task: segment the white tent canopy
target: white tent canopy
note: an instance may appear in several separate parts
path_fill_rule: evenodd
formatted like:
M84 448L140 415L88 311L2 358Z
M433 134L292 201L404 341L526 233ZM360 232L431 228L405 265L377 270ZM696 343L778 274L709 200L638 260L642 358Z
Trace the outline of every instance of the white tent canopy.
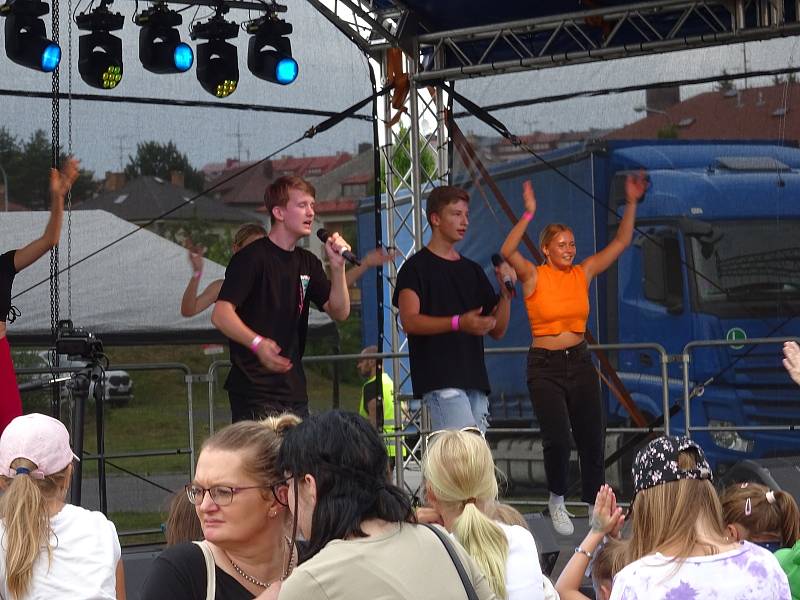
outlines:
M181 299L191 271L184 248L147 230L140 230L74 267L60 276L60 319L69 318L68 299L68 277L71 277L72 299L72 320L75 326L94 333L106 343L114 341L148 343L222 341L222 337L210 322L211 309L191 318L183 318L180 314ZM8 329L10 340L20 342L43 342L50 338L49 254L17 275L12 288L12 303L23 313ZM88 210L72 213L72 264L136 229L134 225L102 210ZM0 213L0 253L26 245L44 231L50 213L37 211ZM200 289L212 281L224 277L225 267L206 259ZM309 323L313 329L333 323L327 315L312 308ZM67 266L67 221L66 217L60 244L60 268ZM29 291L24 290L45 281Z

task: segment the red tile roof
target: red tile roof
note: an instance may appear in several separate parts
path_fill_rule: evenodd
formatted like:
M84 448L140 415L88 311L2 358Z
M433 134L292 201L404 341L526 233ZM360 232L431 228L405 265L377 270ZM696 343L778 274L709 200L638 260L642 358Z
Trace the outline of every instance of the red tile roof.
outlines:
M652 139L658 137L659 130L674 125L679 139L767 139L800 140L800 121L793 113L800 114L800 84L779 84L771 86L736 90L727 95L720 91L712 91L696 95L666 109L664 114L650 114L639 120L606 135L606 139Z

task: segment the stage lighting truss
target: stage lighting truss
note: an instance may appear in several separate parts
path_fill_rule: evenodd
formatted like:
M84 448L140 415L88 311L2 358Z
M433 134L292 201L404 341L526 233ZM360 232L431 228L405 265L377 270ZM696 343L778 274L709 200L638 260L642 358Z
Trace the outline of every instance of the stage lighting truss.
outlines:
M139 41L139 54L140 60L145 69L153 73L164 74L182 73L190 69L194 61L194 53L189 45L181 41L177 28L182 22L182 16L175 11L168 9L166 3L160 2L153 7L138 14L134 19L137 25L141 26Z
M61 48L46 36L45 24L41 17L49 12L49 7L45 2L34 0L12 0L0 6L0 16L5 17L5 48L8 58L14 62L25 67L45 72L52 72L58 67L61 56Z
M119 13L112 13L107 9L112 0L103 0L98 7L90 12L81 14L76 17L76 24L80 30L90 32L79 37L79 53L78 70L84 82L93 87L108 90L116 88L123 76L122 42L120 38L113 35L109 32L122 29L124 22L124 17Z
M195 24L190 33L191 39L195 40L202 39L207 41L197 45L197 78L203 88L208 92L218 98L224 98L234 93L238 85L239 79L237 47L226 40L238 37L239 26L235 23L226 21L222 15L228 9L221 5L214 16L206 22Z
M252 35L249 41L248 52L248 68L256 76L267 81L283 85L288 85L294 82L298 75L298 65L292 56L291 43L288 37L292 32L292 25L277 18L276 14L272 13L247 24L247 32Z

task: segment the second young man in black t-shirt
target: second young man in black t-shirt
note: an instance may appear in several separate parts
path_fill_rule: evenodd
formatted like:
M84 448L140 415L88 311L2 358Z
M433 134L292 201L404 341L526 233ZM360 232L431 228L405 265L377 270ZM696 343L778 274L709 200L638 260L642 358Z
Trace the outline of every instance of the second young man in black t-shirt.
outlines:
M268 236L252 243L232 257L212 315L212 322L230 341L231 371L225 385L229 395L233 421L258 418L287 411L303 416L308 415L308 401L305 376L301 362L305 346L310 301L336 321L347 319L350 309L349 295L345 279L344 260L336 250L351 248L336 232L324 244L331 268L330 282L318 258L306 250L296 247L297 241L311 233L314 218L315 188L300 177L281 177L267 188L264 201L272 222Z
M505 262L495 269L501 294L499 299L481 266L459 254L453 246L464 238L468 226L469 196L465 190L450 186L442 186L432 191L427 202L427 214L432 233L428 245L406 261L398 273L393 302L399 309L402 325L408 337L411 378L414 395L421 398L429 410L432 430L477 426L485 432L487 425L489 383L484 361L483 336L487 334L498 340L505 334L510 314L510 293L503 284L503 276L516 280L513 269Z

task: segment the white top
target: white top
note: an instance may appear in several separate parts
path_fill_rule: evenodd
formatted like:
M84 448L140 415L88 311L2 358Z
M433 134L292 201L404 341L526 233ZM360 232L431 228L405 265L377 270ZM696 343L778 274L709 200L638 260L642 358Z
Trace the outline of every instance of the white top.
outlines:
M643 557L622 569L614 578L610 600L674 600L692 599L715 600L792 600L787 578L775 557L765 549L744 541L737 549L709 556L690 557L679 563L659 553Z
M51 600L60 598L74 600L107 600L116 598L116 568L121 555L121 550L114 524L101 513L66 504L59 513L50 518L52 533L51 538L52 560L48 567L48 552L42 551L34 564L33 575L28 594L22 600ZM6 584L5 553L6 544L4 524L0 520L0 541L2 549L0 553L0 599L11 599Z
M506 580L507 600L544 600L544 585L538 552L533 536L528 530L518 525L508 525L497 522L505 534L509 545L509 553L506 565Z

